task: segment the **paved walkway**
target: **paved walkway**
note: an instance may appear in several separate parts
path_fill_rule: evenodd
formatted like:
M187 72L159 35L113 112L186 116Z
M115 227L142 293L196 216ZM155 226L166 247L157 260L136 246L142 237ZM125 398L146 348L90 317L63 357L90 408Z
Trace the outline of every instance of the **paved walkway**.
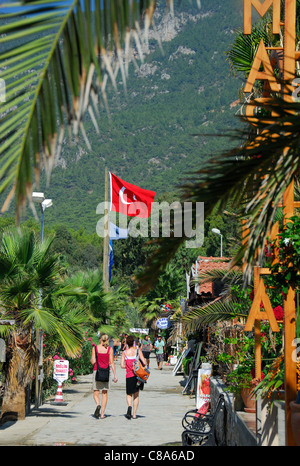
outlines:
M112 383L112 387L109 393L105 419L95 419L93 415L95 408L91 386L91 375L81 376L77 384L65 386L63 390L63 400L68 405L60 406L51 404L55 397L49 399L39 408L32 411L23 421L9 422L0 427L0 446L52 446L57 445L98 446L148 446L181 445L181 435L182 431L181 420L186 411L195 407L195 398L188 395L181 395L186 380L181 372L173 376L173 366L164 366L162 371L157 370L154 354L150 363L151 374L148 382L140 393L140 402L136 419L127 420L125 416L127 410L125 388L125 370L120 369L119 360L116 364L118 379L117 384Z

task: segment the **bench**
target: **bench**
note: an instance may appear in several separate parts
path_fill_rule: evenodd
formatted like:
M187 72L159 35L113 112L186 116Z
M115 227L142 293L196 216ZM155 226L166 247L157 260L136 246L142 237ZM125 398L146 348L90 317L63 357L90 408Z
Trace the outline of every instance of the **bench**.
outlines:
M182 446L225 446L226 444L226 411L224 395L222 393L219 397L216 407L213 413L201 415L197 416L197 409L191 410L186 413L182 420L182 425L184 429L182 433Z

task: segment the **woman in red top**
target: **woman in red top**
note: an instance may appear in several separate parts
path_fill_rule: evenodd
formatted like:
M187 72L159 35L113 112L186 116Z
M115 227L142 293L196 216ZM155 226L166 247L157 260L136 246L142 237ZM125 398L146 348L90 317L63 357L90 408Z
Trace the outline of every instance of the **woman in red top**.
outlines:
M96 409L94 415L98 419L101 408L101 419L107 417L104 415L107 403L108 394L108 390L110 387L110 382L100 382L95 380L95 377L97 369L96 353L97 353L98 361L100 367L104 368L111 367L114 373L114 382L116 383L118 379L117 378L112 348L109 345L109 337L105 334L101 336L99 345L95 346L92 352L91 360L90 361L93 366L93 387L94 399L96 403ZM102 394L101 407L100 406L100 390L102 390Z
M133 398L133 411L132 418L136 420L136 412L138 407L139 401L139 390L143 388L143 383L137 385L137 379L133 371L133 364L135 360L137 352L137 348L134 344L134 337L130 335L126 338L126 342L128 347L122 354L121 361L121 368L126 369L126 395L128 408L126 417L131 420L132 400ZM139 348L139 358L144 366L146 365L146 361L143 355L141 350Z

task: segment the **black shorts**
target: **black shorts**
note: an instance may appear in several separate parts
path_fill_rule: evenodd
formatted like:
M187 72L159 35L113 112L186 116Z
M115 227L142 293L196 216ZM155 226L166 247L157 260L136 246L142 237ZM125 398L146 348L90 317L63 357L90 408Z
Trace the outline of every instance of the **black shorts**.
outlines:
M126 378L126 394L129 395L136 393L140 390L143 390L144 383L137 384L137 380L135 376L131 377Z
M142 353L145 359L149 359L150 357L150 352L148 351L142 351Z

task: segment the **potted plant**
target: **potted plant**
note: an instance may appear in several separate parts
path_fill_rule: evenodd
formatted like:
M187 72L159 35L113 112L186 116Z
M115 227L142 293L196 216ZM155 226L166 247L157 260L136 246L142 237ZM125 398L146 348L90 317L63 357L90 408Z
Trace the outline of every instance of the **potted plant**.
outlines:
M252 382L253 378L251 374L251 367L246 363L238 365L238 367L229 373L226 378L226 386L225 390L231 392L237 397L240 395L245 405L245 411L250 412L255 412L255 398L252 397L252 389L253 391Z
M260 379L256 379L253 374L252 361L248 361L246 360L230 373L226 376L226 386L225 390L232 392L236 397L240 395L243 401L245 406L244 408L246 412L256 412L256 401L254 393L254 389L260 381Z

